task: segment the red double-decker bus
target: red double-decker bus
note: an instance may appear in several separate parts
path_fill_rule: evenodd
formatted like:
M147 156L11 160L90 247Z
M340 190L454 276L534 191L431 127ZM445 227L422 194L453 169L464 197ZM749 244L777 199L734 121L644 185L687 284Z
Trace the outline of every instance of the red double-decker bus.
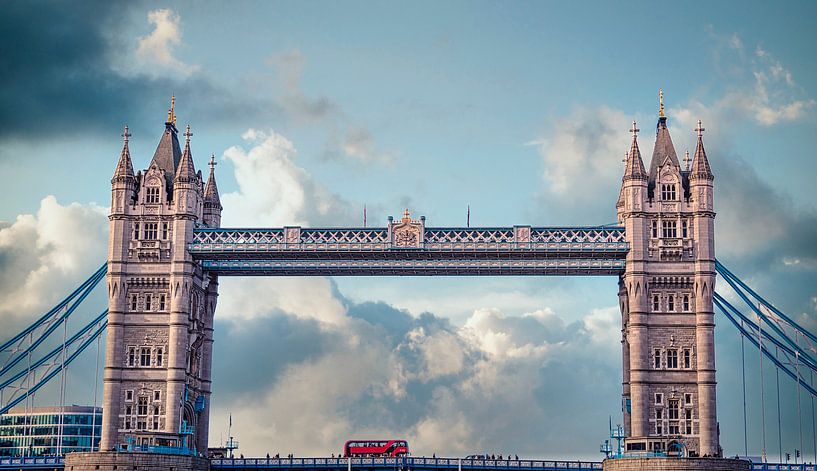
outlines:
M345 443L344 448L344 457L383 456L393 457L400 456L405 456L409 454L408 442L404 440L350 440Z

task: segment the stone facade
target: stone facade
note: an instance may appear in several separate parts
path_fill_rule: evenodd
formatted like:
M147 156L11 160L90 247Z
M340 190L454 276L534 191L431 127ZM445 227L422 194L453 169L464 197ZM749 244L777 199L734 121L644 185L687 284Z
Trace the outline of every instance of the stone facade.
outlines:
M101 452L97 453L71 453L66 455L64 471L117 471L121 470L134 471L210 471L209 460L193 456L175 455L168 455L152 453L132 453Z
M630 246L624 274L621 278L619 294L622 317L623 376L623 409L627 451L660 451L682 449L692 456L720 456L715 404L714 328L712 301L715 280L713 178L703 146L701 125L692 167L688 155L683 168L679 162L667 128L662 108L657 128L656 141L649 172L645 170L637 141L635 123L617 208L619 223L624 226Z
M623 458L621 459L608 459L604 461L602 466L604 471L751 471L751 463L745 460L714 458Z
M113 450L120 444L130 443L152 446L182 446L205 452L208 442L210 379L213 335L212 322L216 304L218 283L214 275L202 271L187 252L193 228L199 226L218 227L221 209L211 160L210 176L205 187L200 171L196 173L191 154L189 125L184 150L179 147L174 113L171 108L160 142L147 170L134 174L126 127L124 144L113 178L107 277L109 300L101 450Z

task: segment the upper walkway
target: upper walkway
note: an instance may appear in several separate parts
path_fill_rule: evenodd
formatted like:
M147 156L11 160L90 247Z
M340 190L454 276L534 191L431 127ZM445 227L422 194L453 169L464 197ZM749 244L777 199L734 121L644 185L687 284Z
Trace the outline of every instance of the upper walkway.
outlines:
M417 228L402 228L394 225L384 228L309 228L291 227L266 229L196 228L187 250L207 269L223 275L260 275L269 276L312 275L316 276L337 275L366 276L393 275L616 275L623 272L629 247L622 227L566 227L540 228L525 226L494 228L429 228L417 223Z

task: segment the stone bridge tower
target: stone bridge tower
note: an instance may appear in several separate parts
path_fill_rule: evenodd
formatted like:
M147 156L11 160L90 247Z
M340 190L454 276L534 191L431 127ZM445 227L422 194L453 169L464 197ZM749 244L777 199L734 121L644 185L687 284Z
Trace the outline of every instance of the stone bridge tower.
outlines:
M697 144L691 166L688 152L681 167L667 127L667 119L661 99L655 144L648 172L644 167L637 141L637 128L633 121L631 148L628 153L617 210L619 223L624 226L630 246L625 272L621 277L619 294L622 317L623 373L623 407L627 451L660 451L684 449L691 455L720 456L715 393L714 326L712 299L715 280L713 177L703 145L700 120L697 129Z
M128 143L129 133L125 127L123 148L113 176L107 275L109 302L101 450L107 451L128 443L152 446L182 446L207 452L213 323L218 284L215 276L203 271L192 259L187 250L195 226L219 227L222 209L214 176L214 162L211 158L209 178L205 185L200 171L196 172L190 147L190 127L185 134L185 144L182 150L178 140L173 100L161 139L147 170L134 174Z

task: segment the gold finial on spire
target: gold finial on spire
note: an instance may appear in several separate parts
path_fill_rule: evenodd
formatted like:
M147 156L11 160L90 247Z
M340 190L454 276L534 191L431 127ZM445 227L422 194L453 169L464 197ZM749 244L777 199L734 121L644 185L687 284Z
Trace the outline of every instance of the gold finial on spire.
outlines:
M664 108L663 97L663 92L661 88L659 90L659 118L665 118Z
M171 124L175 127L176 125L175 104L175 95L172 95L171 100L171 105L168 111L167 122Z
M406 208L403 215L403 222L408 222L412 219L410 219L410 214L408 208Z
M194 134L190 131L190 126L189 123L186 127L186 130L184 134L185 136L185 142L186 146L189 146L190 141L190 137Z
M129 133L129 129L127 125L124 126L124 131L122 135L122 136L124 139L124 144L127 145L129 141L129 137L130 137L133 135Z
M209 164L209 166L211 170L211 172L213 172L215 167L217 164L216 160L215 162L215 157L214 152L211 156Z
M637 125L635 119L632 123L632 127L630 131L633 135L633 139L635 139L637 137L637 133L641 130L637 128Z
M696 131L698 139L699 138L703 137L702 136L703 131L705 131L705 128L702 127L702 123L701 120L698 120L696 129L693 130Z

